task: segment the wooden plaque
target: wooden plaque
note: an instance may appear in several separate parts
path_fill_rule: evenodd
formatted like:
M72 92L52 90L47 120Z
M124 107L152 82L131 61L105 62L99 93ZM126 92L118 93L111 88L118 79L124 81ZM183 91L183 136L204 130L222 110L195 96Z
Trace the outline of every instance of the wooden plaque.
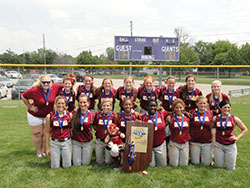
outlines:
M148 166L152 159L153 138L154 127L152 123L140 122L128 122L126 129L126 135L125 148L123 158L123 164L122 171L132 173L130 172L134 172L143 171ZM130 153L129 149L129 145L132 141L134 142L135 152L133 161L131 167L129 164L129 156L128 156Z

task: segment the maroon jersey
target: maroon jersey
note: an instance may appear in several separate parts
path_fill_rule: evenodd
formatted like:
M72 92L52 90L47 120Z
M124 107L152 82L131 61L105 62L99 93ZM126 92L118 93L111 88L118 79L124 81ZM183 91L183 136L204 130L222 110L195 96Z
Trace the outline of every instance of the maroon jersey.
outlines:
M86 89L84 85L79 85L77 89L77 97L76 97L79 102L78 96L79 97L81 93L83 93L88 96L89 100L90 100L90 104L89 108L90 110L94 110L95 104L95 94L94 94L96 90L95 86L94 88L93 86L94 91L90 90L92 89L88 90Z
M66 93L64 89L65 88L61 88L59 91L58 95L60 96L64 96L66 100L66 106L68 106L67 110L70 112L72 112L75 108L75 99L76 97L75 94L76 93L71 90L71 95L70 93Z
M154 136L153 147L157 147L161 145L165 140L166 137L165 130L166 127L165 118L168 114L168 112L166 111L160 112L162 111L157 111L157 130L155 130L155 124L154 127ZM140 115L140 120L144 121L142 122L153 123L153 122L150 118L147 112L141 116ZM156 116L155 114L152 118L154 121L155 123L156 121Z
M185 105L186 105L185 110L188 112L193 109L197 108L196 103L197 98L198 96L202 96L202 92L197 88L194 88L193 92L188 92L187 91L186 96L187 97L183 98L182 94L184 86L180 86L177 90L177 91L179 94L179 98L180 98L184 101Z
M92 131L92 127L94 120L95 114L93 112L89 111L88 112L88 113L85 119L84 118L83 126L83 130L82 130L79 132L78 132L73 129L72 130L72 139L80 142L88 142L92 140L93 138ZM86 116L85 115L85 113L82 113L82 117Z
M105 93L105 96L104 93L104 89L97 89L96 96L96 97L98 100L98 109L101 110L100 104L101 104L102 99L106 98L110 98L113 104L112 110L114 110L115 103L116 97L115 99L116 93L116 89L112 88L110 93Z
M208 101L210 109L211 110L213 111L213 115L215 116L221 113L219 107L219 103L224 100L225 100L229 101L229 97L226 94L222 93L221 92L221 96L220 98L216 98L214 99L211 95L213 94L209 93L211 94L206 95L206 97Z
M227 145L234 144L235 142L235 141L230 139L230 137L234 135L234 129L236 124L234 116L230 114L229 117L227 124L227 126L223 135L223 130L221 128L220 122L220 118L221 114L220 114L216 116L216 122L215 120L216 126L216 141L220 143L220 144ZM226 119L227 118L222 118L222 124L225 125Z
M171 93L170 91L168 96L167 88L166 86L162 86L161 90L160 88L159 96L159 100L163 101L162 102L162 106L165 110L170 112L170 111L172 112L173 111L172 106L173 102L178 98L178 93L175 89L173 94L173 90ZM172 102L170 105L170 101L172 98Z
M63 87L62 84L54 84L53 82L51 89L50 87L50 91L48 101L48 105L46 105L46 101L44 96L42 92L42 90L40 86L36 86L29 89L22 94L23 97L29 100L30 99L34 100L33 101L33 103L31 105L38 107L38 111L36 112L34 112L29 109L28 110L29 113L36 117L43 118L45 118L47 114L54 110L54 102L59 90L59 89ZM44 94L47 95L47 93Z
M100 112L96 112L95 115L94 122L95 134L96 138L98 138L102 140L103 142L107 134L107 129L105 130L103 119L103 111ZM104 115L104 119L105 123L107 126L113 123L114 123L114 118L116 115L116 113L114 112L110 112L110 117L108 122L108 117L109 113L108 115Z
M137 97L137 90L136 88L132 88L134 89L129 93L126 92L124 86L120 86L117 90L116 94L116 98L120 101L119 105L122 111L122 108L123 110L122 103L126 98L130 98L132 102L132 104L133 104Z
M206 114L203 126L201 124L203 121L204 113L199 113L200 115L200 120L197 114L197 109L189 111L192 115L193 116L190 123L190 132L191 140L192 142L205 143L211 143L211 132L210 127L211 121L213 117L213 114L211 110L206 110ZM201 120L201 123L200 121Z
M121 112L117 114L117 126L118 126L120 131L126 135L126 123L130 122L130 118L132 123L133 122L136 121L137 118L135 113L134 111L131 115L131 119L130 117L126 117L125 115L123 116L123 112ZM125 116L126 121L124 121L124 116ZM125 142L125 139L124 140Z
M159 90L158 88L154 88L151 90L154 90L150 92L152 93L147 93L145 89L145 87L139 87L138 89L138 93L137 97L140 101L140 107L146 110L148 110L148 100L153 99L153 100L157 100L159 94Z
M172 114L171 117L171 122L169 126L171 133L170 140L179 144L183 144L189 141L190 140L189 129L189 120L185 115L184 118L183 127L181 131L180 131L177 123L175 119L174 114ZM181 126L181 119L183 118L178 118L179 123Z
M51 113L50 111L50 121L51 133L51 137L52 139L69 138L70 136L70 129L69 125L71 120L70 113L69 111L64 110L64 112L63 117L60 117L60 121L62 121L63 118L62 128L61 129L57 118L56 112L54 109Z

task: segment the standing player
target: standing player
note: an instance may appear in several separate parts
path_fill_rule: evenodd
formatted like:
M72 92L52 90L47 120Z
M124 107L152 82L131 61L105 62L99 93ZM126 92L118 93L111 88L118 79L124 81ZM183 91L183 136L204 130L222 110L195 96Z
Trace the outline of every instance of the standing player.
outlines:
M45 135L46 149L46 154L51 157L51 168L59 168L60 166L60 161L62 158L62 166L63 168L67 168L71 166L71 150L72 144L71 146L70 129L70 125L71 115L69 111L65 110L66 101L64 97L65 96L58 96L55 101L57 109L49 113L46 117ZM50 146L49 148L49 143L50 137L51 136Z
M76 92L73 87L75 82L75 78L72 74L68 74L64 79L63 77L63 87L59 92L59 94L60 96L64 96L66 100L66 104L65 106L66 110L69 110L67 111L72 112L75 108L75 104Z
M221 112L222 113L218 115L213 117L212 124L211 123L212 129L212 137L214 145L214 152L215 166L220 168L224 167L224 160L225 162L226 169L231 170L235 170L237 154L237 150L236 141L237 141L243 136L247 133L248 129L240 119L230 114L231 106L230 102L225 100L220 102L219 107ZM238 126L241 130L241 131L237 136L234 134L234 130L235 126Z
M214 116L220 114L220 112L219 103L224 100L230 101L229 100L229 99L227 95L221 92L221 81L217 80L216 80L212 82L211 87L212 92L207 95L206 97L208 100L210 110L212 110L214 115Z
M123 103L122 105L123 101L127 98L130 98L132 102L133 106L133 108L136 108L135 101L137 97L137 90L134 86L134 80L132 76L126 76L126 78L124 80L124 86L120 86L117 90L116 97L120 102L119 105L121 110L120 111L124 110L123 107Z
M107 136L107 129L110 124L115 123L114 120L115 118L116 120L116 113L112 111L112 102L109 98L105 98L101 101L100 105L100 109L101 107L102 111L96 112L95 115L94 122L93 126L95 131L96 141L95 139L96 145L95 149L96 155L96 162L99 163L103 163L105 160L105 163L109 163L111 162L111 158L110 153L106 148L105 150L106 145L104 141L106 136Z
M140 118L143 122L153 123L154 125L154 138L153 142L152 159L151 163L149 164L151 167L160 166L166 166L167 164L167 158L166 153L167 155L166 148L166 144L165 140L166 136L165 131L166 125L165 120L168 113L167 111L157 111L157 102L154 100L149 100L148 107L148 112L142 115Z
M44 129L45 119L48 113L49 114L54 108L54 102L57 94L59 90L63 86L60 84L56 84L52 83L51 78L47 75L41 75L38 80L33 86L31 89L29 89L22 94L21 97L24 103L28 108L27 115L28 122L30 126L32 134L32 138L33 144L36 150L37 156L38 157L42 157L42 155L47 155L43 152L45 152L45 148ZM30 101L31 100L34 102L30 103Z
M184 166L188 165L189 153L189 142L190 138L189 131L189 120L183 113L183 112L185 108L185 104L181 99L177 99L173 104L174 114L170 115L172 116L167 116L166 123L169 124L170 130L171 131L170 140L168 147L169 151L169 164L173 166Z
M93 148L93 142L92 127L94 119L94 113L87 109L90 103L88 96L83 93L78 97L79 102L79 104L78 102L79 107L73 117L72 124L72 143L73 161L73 165L77 166L84 165L89 165L91 161L92 154Z
M116 93L116 89L113 88L113 83L111 79L109 78L104 78L102 84L102 86L98 88L97 87L96 93L96 97L98 100L98 109L99 111L102 110L101 107L101 101L106 98L109 98L111 101L113 105L112 104L112 108L111 110L113 111L115 106L115 102L116 98L115 99Z
M153 100L157 100L159 93L159 89L155 87L154 86L154 79L150 76L146 76L144 79L143 84L142 86L138 88L138 96L137 96L140 101L140 112L141 114L149 112L148 111L148 101Z
M196 102L197 108L189 112L192 114L192 118L190 124L190 133L191 139L190 143L191 157L191 162L194 164L200 164L200 155L201 157L201 163L207 166L210 165L211 159L211 131L210 126L213 115L212 111L206 109L207 105L207 101L206 97L202 96L199 96Z
M167 88L166 86L162 86L162 89L161 87L159 95L159 99L162 103L162 106L166 111L171 112L173 111L173 103L178 97L178 93L175 88L176 81L175 77L171 76L168 76L166 80L167 84Z
M96 89L94 86L94 79L91 75L87 74L83 77L83 85L79 85L77 89L77 100L81 93L83 93L88 96L88 97L90 101L89 110L93 112L94 112L95 103L95 99Z
M181 86L178 88L179 98L183 100L186 106L185 108L186 112L190 112L189 111L196 108L196 100L198 96L202 96L202 92L197 88L195 88L196 80L194 75L187 75L186 80L185 78L186 84L183 86Z

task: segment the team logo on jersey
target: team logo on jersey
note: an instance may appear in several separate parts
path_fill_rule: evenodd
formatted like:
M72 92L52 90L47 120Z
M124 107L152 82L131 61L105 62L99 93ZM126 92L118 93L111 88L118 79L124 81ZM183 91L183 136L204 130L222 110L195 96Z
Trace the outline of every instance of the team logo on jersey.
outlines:
M189 127L189 124L187 122L183 122L183 127ZM174 126L175 128L179 128L177 122L174 122Z
M162 122L161 118L157 118L157 122L159 123L163 123ZM149 118L148 123L153 123L151 119L150 120Z
M53 121L53 126L58 127L59 127L59 125L58 121ZM63 126L68 126L68 121L66 120L63 121Z
M199 122L199 118L196 116L195 115L194 120L195 122ZM206 121L210 121L208 117L206 115L205 120ZM203 116L200 117L201 121L203 121Z
M166 95L164 95L164 100L169 100L169 97ZM173 100L176 100L176 97L174 95Z
M143 100L147 101L148 99L146 95L143 95L142 98ZM153 97L151 99L155 100L155 96L151 96Z
M69 102L72 102L73 100L73 98L71 96ZM66 100L68 101L69 97L70 96L66 96Z
M100 118L98 124L101 125L103 125L103 120L101 119ZM112 120L109 120L108 125L112 124ZM106 120L105 121L106 123Z
M232 124L229 120L227 123L227 127L232 127ZM216 123L217 127L221 127L220 122L218 122ZM222 122L222 125L225 126L225 122Z

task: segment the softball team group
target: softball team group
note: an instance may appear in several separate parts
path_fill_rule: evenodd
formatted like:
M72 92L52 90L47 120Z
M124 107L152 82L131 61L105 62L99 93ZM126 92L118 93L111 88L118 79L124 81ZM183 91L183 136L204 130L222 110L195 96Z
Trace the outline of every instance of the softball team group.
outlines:
M184 166L189 164L189 158L192 164L203 164L207 166L211 164L213 154L215 166L231 170L235 170L237 151L236 142L247 132L247 128L241 120L230 113L231 106L227 95L221 92L221 82L217 80L213 81L211 87L211 93L204 97L201 90L195 87L196 80L192 74L187 76L185 85L175 88L176 81L174 76L169 76L166 80L166 85L161 88L153 87L154 79L150 76L146 76L141 87L135 89L133 77L127 76L124 80L124 85L117 89L113 88L113 81L109 78L104 78L101 86L97 88L94 85L94 81L92 75L84 75L83 84L75 88L75 76L69 73L63 80L63 84L52 83L51 78L47 75L41 75L39 79L32 88L22 94L22 99L28 108L27 117L32 133L32 140L38 157L46 156L50 156L51 160L51 168L70 167L72 164L76 166L85 165L89 165L91 161L93 148L93 128L95 133L95 154L97 163L109 163L118 159L109 153L105 139L108 133L109 125L116 125L122 133L126 134L126 126L128 122L134 121L149 122L154 124L154 134L151 166L165 166L169 164L173 166ZM116 99L119 101L119 113L114 112ZM241 131L237 136L234 131L235 126L239 127ZM119 149L119 161L122 157L122 148ZM140 102L140 107L136 102L137 97ZM75 106L75 100L78 100L78 106ZM119 169L117 165L114 168Z

